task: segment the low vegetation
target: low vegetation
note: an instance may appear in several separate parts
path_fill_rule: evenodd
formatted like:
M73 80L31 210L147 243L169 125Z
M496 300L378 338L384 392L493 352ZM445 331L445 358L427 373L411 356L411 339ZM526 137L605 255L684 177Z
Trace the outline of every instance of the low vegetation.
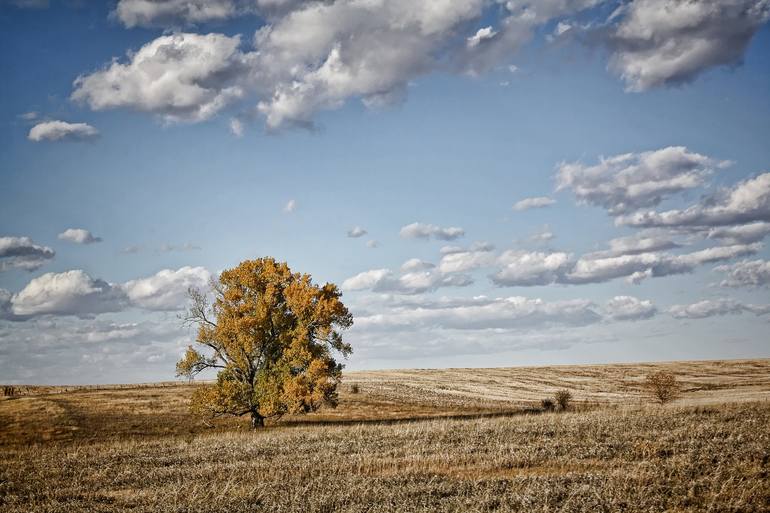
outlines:
M650 374L646 377L645 386L649 394L659 403L664 404L675 400L680 395L681 387L674 374L665 370L661 370Z
M350 385L340 387L339 408L269 423L265 430L252 432L246 419L224 419L208 424L190 415L187 405L196 385L90 388L33 395L28 388L18 387L20 394L0 401L0 512L96 512L399 511L565 511L716 511L757 512L770 510L770 360L582 367L555 368L406 371L348 373L361 388L354 394ZM658 405L646 399L645 376L662 368L675 372L683 393L675 404ZM544 413L540 403L544 390L572 391L572 404L562 413ZM496 390L507 390L505 402L493 397ZM451 372L453 381L435 378Z

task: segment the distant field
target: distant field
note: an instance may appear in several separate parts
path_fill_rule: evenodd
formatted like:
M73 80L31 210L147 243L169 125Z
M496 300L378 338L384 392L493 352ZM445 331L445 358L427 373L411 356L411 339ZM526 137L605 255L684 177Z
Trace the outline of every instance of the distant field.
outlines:
M559 389L568 389L573 393L577 408L586 409L615 405L633 406L648 402L641 385L646 374L659 369L671 370L682 381L684 394L677 405L697 405L764 400L770 399L770 359L646 364L630 364L472 369L430 369L348 372L340 389L340 406L307 416L281 419L279 425L313 422L341 422L397 420L432 417L521 413L539 405L539 401ZM228 419L210 423L191 416L187 404L196 384L181 382L165 382L152 384L67 387L43 386L16 387L17 397L0 401L0 445L54 441L178 435L246 429L247 420ZM360 393L351 394L352 384L358 384Z
M286 418L255 434L246 430L247 420L232 419L209 424L188 414L187 401L195 385L177 383L99 387L22 387L17 396L0 401L0 511L105 511L436 511L770 511L770 360L482 369L409 370L346 373L339 407L300 418ZM684 384L683 398L665 407L650 405L640 386L645 375L662 367L675 372ZM536 413L539 400L562 388L571 389L577 403L571 413ZM360 393L350 393L355 383Z

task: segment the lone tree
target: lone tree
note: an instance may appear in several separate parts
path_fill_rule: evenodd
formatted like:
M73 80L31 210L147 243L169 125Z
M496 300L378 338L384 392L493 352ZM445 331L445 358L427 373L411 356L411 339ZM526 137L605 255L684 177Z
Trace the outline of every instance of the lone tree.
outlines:
M644 385L650 395L661 404L665 404L674 400L680 395L681 387L674 374L663 370L647 375Z
M214 417L250 415L252 428L264 427L264 419L290 413L306 413L317 409L324 404L337 405L336 387L340 380L343 365L335 361L332 350L346 357L352 352L350 345L343 342L340 332L353 324L352 316L340 300L341 294L335 284L315 285L308 274L292 273L287 264L270 258L243 261L235 268L223 271L211 284L212 302L201 290L189 289L191 306L185 318L186 323L198 326L196 342L203 353L190 346L177 365L177 375L191 379L206 369L218 369L216 383L198 388L193 395L191 407L194 412Z

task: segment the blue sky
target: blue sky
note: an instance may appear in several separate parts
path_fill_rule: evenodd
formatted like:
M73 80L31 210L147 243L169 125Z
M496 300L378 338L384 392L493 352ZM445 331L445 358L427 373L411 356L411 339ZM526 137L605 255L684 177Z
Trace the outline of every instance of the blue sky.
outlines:
M691 4L670 0L547 2L356 2L242 2L234 0L134 0L84 5L53 1L0 3L0 146L0 372L8 382L103 382L171 379L178 355L194 338L177 320L187 286L205 284L208 276L248 258L271 255L316 278L341 285L356 322L346 337L355 349L347 368L481 366L770 356L767 340L770 270L765 239L770 230L770 94L770 8L764 0L715 0Z

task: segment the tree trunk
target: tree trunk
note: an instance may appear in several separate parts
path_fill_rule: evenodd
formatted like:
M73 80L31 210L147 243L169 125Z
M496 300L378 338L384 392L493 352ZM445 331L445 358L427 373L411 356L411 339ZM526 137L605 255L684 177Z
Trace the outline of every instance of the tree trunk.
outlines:
M255 429L264 427L264 417L259 414L258 412L254 411L251 414L251 425L252 429Z

